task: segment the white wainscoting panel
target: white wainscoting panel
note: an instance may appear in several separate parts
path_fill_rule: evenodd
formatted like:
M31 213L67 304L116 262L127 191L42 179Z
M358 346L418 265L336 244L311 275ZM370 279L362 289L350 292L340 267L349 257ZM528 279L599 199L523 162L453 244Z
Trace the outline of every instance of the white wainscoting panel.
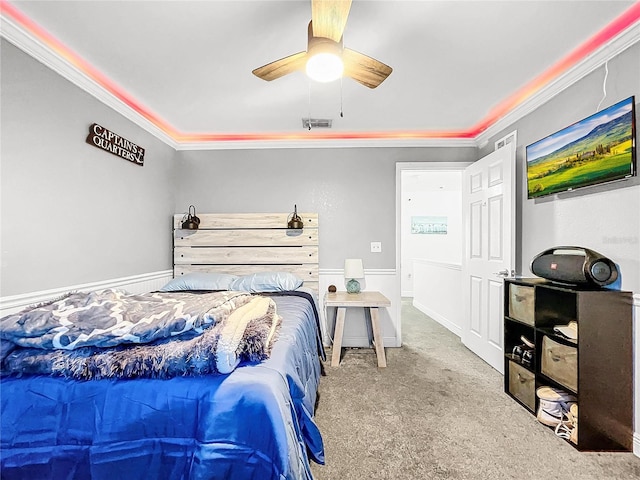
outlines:
M634 349L634 383L634 428L633 451L636 456L640 457L640 370L640 327L637 322L640 322L640 293L636 293L633 298L633 327Z
M402 347L401 326L400 322L401 300L399 290L399 280L395 269L365 269L365 279L360 280L362 291L379 291L391 301L391 308L381 308L379 313L382 328L384 347ZM319 299L323 341L326 346L332 345L336 309L331 307L325 309L324 298L329 285L335 285L338 291L346 291L343 269L320 269L319 276ZM369 329L363 308L347 308L342 347L370 347L369 336Z
M102 281L63 287L54 289L39 291L4 297L0 298L0 317L16 312L27 306L50 300L56 298L69 292L76 291L88 292L101 290L111 288L116 288L123 289L132 294L136 294L154 291L159 289L173 278L173 270L165 270L156 272Z
M462 332L463 305L462 292L462 266L458 264L453 264L421 259L415 259L413 263L414 289L413 305L419 310L438 322L455 334L460 337Z

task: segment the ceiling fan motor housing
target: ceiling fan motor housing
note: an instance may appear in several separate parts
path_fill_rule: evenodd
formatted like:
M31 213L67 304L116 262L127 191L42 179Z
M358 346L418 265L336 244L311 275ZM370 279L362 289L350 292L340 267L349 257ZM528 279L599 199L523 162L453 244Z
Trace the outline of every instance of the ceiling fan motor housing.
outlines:
M308 39L307 52L309 57L310 57L319 53L328 53L340 56L342 55L343 47L343 42L341 36L339 43L331 39L323 37L314 37L313 32L312 20L308 27Z

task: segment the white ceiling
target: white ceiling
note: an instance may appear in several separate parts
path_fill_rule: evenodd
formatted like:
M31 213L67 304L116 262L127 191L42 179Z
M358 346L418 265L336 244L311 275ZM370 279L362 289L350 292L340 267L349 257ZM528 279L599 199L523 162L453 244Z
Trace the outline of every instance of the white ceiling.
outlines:
M299 72L268 83L251 74L254 68L306 49L307 26L311 15L310 0L270 1L9 1L12 5L104 75L147 110L179 132L190 134L303 134L302 117L333 118L332 132L378 132L419 131L438 132L467 131L484 121L502 102L520 92L632 6L633 1L451 1L354 1L344 34L344 45L391 65L394 73L376 89L369 89L347 78L327 85L311 82ZM344 117L339 117L342 102Z

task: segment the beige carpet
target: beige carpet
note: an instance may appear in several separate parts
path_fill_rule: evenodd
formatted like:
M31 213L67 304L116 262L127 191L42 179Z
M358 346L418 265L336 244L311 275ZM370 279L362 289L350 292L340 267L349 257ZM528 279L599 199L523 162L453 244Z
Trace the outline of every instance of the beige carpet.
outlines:
M331 367L328 360L325 365L327 376L321 378L319 406L315 417L325 438L326 466L312 465L315 480L388 479L473 479L616 480L640 478L640 459L631 453L581 453L538 422L536 418L503 393L503 377L464 347L456 336L412 307L409 299L404 299L402 309L403 348L387 348L387 369L377 369L375 353L369 349L346 349L340 368Z

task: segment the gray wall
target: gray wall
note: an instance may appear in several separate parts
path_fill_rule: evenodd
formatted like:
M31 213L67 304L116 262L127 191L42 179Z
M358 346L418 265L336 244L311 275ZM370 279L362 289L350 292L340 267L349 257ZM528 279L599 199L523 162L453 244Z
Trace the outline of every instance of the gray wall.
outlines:
M1 42L1 113L2 139L0 153L1 181L1 262L0 295L4 296L81 284L164 270L172 268L171 216L174 211L173 176L176 164L174 150L6 41ZM146 149L145 166L141 167L84 143L89 124L98 123Z
M186 151L178 153L178 170L175 208L177 212L185 212L191 203L201 212L274 212L291 211L296 203L300 212L318 212L320 221L320 268L343 268L345 258L362 258L365 269L396 269L396 189L395 162L467 162L476 160L477 151L475 147L467 148L355 148L277 149L216 151ZM382 241L382 253L370 253L370 241Z
M640 292L640 177L620 182L585 189L536 200L527 200L526 195L525 146L595 113L599 103L603 98L603 83L605 71L603 66L576 83L490 140L489 144L481 150L481 157L492 151L495 139L517 129L517 175L518 261L520 273L530 275L529 264L533 256L550 247L564 245L575 245L590 248L607 256L620 265L622 276L622 289ZM640 109L640 42L636 44L608 62L609 73L606 85L607 96L602 103L602 109L635 94L636 118ZM640 128L636 128L636 134L640 134ZM635 145L640 145L637 136Z
M321 268L342 268L344 257L363 257L366 269L395 269L396 162L469 162L492 151L494 138L478 154L476 148L361 148L279 149L177 152L2 39L1 118L1 261L0 296L10 295L162 270L171 268L170 216L175 212L185 212L189 204L195 204L200 212L291 211L295 202L301 211L319 211L321 222ZM600 68L499 134L495 138L517 129L518 266L521 273L529 275L528 264L533 255L553 245L584 245L609 256L621 265L624 288L640 292L640 188L639 179L534 201L526 199L524 184L524 146L593 113L601 99L604 70ZM640 44L635 45L610 62L605 107L633 94L640 98ZM98 122L147 149L144 167L140 167L83 143L89 124ZM382 241L382 254L370 254L369 242Z

